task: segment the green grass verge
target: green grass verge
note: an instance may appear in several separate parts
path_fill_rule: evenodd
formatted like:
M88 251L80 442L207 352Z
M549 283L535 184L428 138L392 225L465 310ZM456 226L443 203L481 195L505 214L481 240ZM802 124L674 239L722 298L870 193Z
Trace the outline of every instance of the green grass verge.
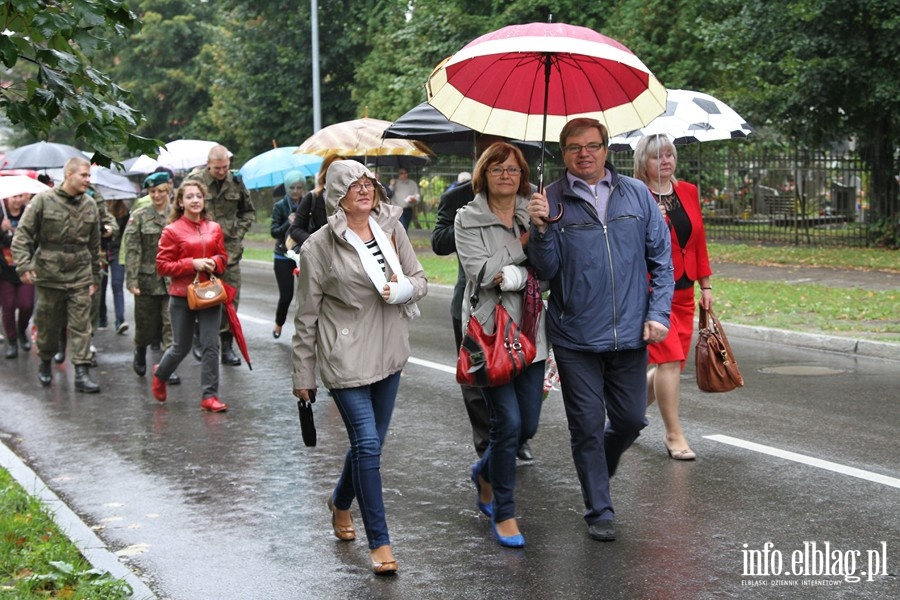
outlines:
M716 277L715 312L724 320L741 324L765 326L773 328L900 343L900 304L897 291L875 291L841 288L831 288L817 284L788 284L773 282L752 282ZM896 251L870 248L814 248L715 243L709 245L709 253L716 261L762 266L798 266L879 271L897 273L900 254ZM431 283L452 285L457 280L457 266L455 256L439 257L431 253L427 236L414 235L412 241ZM249 247L245 252L245 257L268 261L273 259L267 240L265 250Z
M113 579L108 573L98 571L91 566L74 545L57 527L39 500L28 495L12 478L6 470L0 468L0 597L22 599L52 598L114 600L127 598L132 591L126 582Z

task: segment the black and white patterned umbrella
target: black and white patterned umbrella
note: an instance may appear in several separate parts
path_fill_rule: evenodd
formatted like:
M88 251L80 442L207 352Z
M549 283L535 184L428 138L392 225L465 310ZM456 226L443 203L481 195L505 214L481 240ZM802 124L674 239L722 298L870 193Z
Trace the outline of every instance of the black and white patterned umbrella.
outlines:
M707 94L690 90L668 89L666 112L641 129L634 130L609 138L609 149L615 151L633 150L641 138L650 135L666 135L677 145L719 140L744 138L750 135L753 129L740 115L725 103Z

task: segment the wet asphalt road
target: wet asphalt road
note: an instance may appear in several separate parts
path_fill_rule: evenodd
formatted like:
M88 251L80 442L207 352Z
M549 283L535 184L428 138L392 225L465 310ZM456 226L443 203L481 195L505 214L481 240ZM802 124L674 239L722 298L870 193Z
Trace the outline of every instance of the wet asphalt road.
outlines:
M199 412L199 365L189 357L178 370L185 384L171 388L164 406L151 397L148 382L130 371L131 335L98 332L100 395L74 393L71 366L54 368L54 383L48 390L37 384L35 354L0 363L0 431L6 444L13 448L159 597L176 599L387 598L645 598L830 597L896 598L900 593L897 566L900 558L900 398L896 363L731 339L748 386L723 396L698 392L689 366L683 378L682 420L698 461L684 464L666 458L658 411L650 409L650 425L625 457L613 484L619 539L613 543L596 543L587 537L560 394L554 391L544 406L539 432L531 444L537 459L519 466L517 509L528 546L523 550L501 549L493 539L488 521L477 512L467 470L474 459L469 426L451 370L455 359L447 309L451 290L432 288L412 331L413 362L405 369L382 468L388 520L401 572L395 579L373 578L358 512L353 509L361 537L351 544L333 538L325 501L338 472L347 438L335 407L324 392L315 407L319 441L316 449L302 446L290 381L289 334L276 341L270 335L275 289L271 268L246 265L241 314L250 343L254 369L222 367L222 399L232 406L228 413L214 415ZM827 541L832 568L850 576L791 575L783 571L810 565L803 548L823 550ZM764 559L770 575L745 574L749 556ZM781 575L771 575L781 558ZM884 556L884 566L869 563Z

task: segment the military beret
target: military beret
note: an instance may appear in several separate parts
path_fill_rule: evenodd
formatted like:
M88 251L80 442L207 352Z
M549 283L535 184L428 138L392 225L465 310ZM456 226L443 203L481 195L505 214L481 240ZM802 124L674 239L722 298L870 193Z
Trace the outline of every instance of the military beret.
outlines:
M158 172L150 175L144 180L143 184L143 188L148 188L155 187L162 184L170 182L170 177L169 173L165 172Z

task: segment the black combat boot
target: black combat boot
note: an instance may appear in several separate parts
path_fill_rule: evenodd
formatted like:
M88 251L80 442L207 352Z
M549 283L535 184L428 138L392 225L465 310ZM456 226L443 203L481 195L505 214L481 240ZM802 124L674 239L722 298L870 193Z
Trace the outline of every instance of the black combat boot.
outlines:
M32 347L32 343L30 337L27 332L27 330L19 331L19 338L18 336L19 345L22 351L26 352L30 352Z
M75 387L76 391L87 393L98 393L100 390L100 386L91 379L88 365L75 365Z
M233 337L231 333L221 334L221 363L225 365L236 366L241 365L241 360L234 351L232 345Z
M38 369L38 378L41 384L46 387L50 385L52 380L51 365L49 360L41 360Z
M133 368L134 372L140 377L145 377L147 367L146 362L146 346L136 346L134 351Z
M7 340L8 347L5 353L5 359L15 359L18 355L18 345L15 337Z

